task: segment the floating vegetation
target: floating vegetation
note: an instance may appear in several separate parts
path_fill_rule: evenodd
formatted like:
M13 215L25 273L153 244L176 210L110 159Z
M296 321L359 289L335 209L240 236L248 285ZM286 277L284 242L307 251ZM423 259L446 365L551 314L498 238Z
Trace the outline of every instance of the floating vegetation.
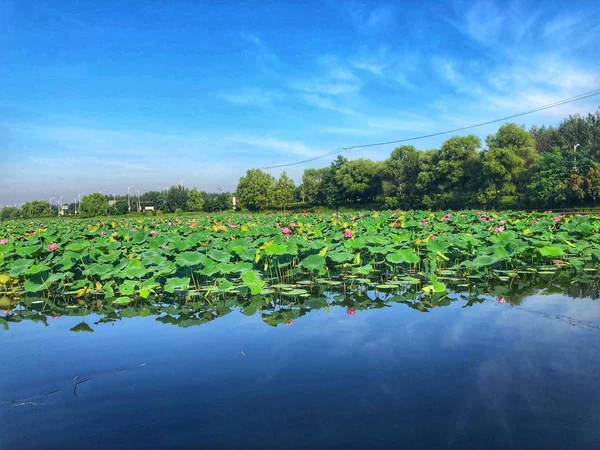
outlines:
M111 220L50 219L35 221L4 221L0 226L0 303L6 311L19 304L45 308L57 299L76 309L110 308L125 311L133 305L160 304L162 298L178 296L190 303L214 304L215 299L232 299L230 306L244 300L243 310L251 311L274 297L297 301L313 299L315 291L354 289L361 286L390 295L409 286L432 299L447 293L448 286L460 286L466 289L474 283L512 283L516 279L561 277L576 281L594 281L600 264L600 220L594 215L568 217L547 213L461 211L450 213L388 211L358 214L245 214L231 213L180 218L122 218ZM89 331L84 324L74 331Z

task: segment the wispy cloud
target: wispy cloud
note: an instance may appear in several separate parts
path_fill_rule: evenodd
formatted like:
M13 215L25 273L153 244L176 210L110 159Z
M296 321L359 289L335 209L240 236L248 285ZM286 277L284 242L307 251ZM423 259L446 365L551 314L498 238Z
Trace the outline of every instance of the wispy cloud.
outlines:
M234 104L247 106L262 107L273 106L275 103L284 99L284 95L278 91L267 90L254 87L230 92L221 92L218 94L220 98Z
M274 137L235 136L231 138L231 141L244 146L247 146L258 151L270 150L285 155L314 156L324 152L325 151L321 148L310 147L299 141L281 139Z
M408 79L418 67L420 62L417 54L404 51L393 51L387 46L382 45L374 49L369 47L364 46L359 49L358 53L349 60L350 65L354 68L368 73L399 85L406 88L415 88L414 84Z
M346 94L357 91L359 88L357 84L347 83L331 83L319 81L309 81L305 80L303 81L294 81L290 83L290 87L294 89L306 92L334 96Z
M345 115L354 116L360 115L351 108L339 105L332 99L315 94L305 94L299 97L305 104L316 107L322 109L337 112Z
M250 45L246 52L247 58L254 60L265 75L277 75L278 73L279 60L276 54L260 37L255 34L247 32L241 32L240 37Z
M352 22L357 29L362 32L372 33L373 32L380 32L389 28L393 28L396 24L393 8L389 5L382 4L371 8L368 4L350 3L347 7L347 11Z

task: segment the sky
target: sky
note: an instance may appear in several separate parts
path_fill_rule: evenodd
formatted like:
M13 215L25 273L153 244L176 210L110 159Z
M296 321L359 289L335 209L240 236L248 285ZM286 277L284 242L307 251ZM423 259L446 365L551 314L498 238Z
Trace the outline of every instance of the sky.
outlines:
M422 1L366 2L319 0L315 1L194 1L0 0L0 205L65 195L65 202L84 192L120 193L162 189L185 180L184 185L210 191L233 190L247 169L298 161L347 146L414 137L502 117L600 88L600 21L600 1ZM570 114L594 112L600 104L599 96L516 119L518 125L552 125ZM394 145L351 151L351 158L386 159ZM305 168L326 166L331 157L286 169L298 184ZM417 148L438 148L449 135L415 141ZM483 138L498 128L498 124L467 131ZM270 171L277 177L282 169Z

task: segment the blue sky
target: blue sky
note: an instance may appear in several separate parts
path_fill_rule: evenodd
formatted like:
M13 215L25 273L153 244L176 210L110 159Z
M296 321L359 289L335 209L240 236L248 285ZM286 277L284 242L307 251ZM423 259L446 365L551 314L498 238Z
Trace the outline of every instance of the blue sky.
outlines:
M600 2L423 1L419 2L267 1L86 1L0 0L0 156L3 162L0 189L0 204L98 191L123 193L130 184L141 190L162 189L183 179L203 190L233 190L247 168L295 161L349 145L403 138L459 127L519 112L600 87L600 6ZM600 105L597 97L521 118L518 124L553 124L569 114L591 112ZM357 151L352 156L385 159L394 146ZM287 170L299 182L304 167L320 167L331 162L326 159ZM417 141L418 148L437 148L446 137ZM497 129L496 125L472 131L482 137Z

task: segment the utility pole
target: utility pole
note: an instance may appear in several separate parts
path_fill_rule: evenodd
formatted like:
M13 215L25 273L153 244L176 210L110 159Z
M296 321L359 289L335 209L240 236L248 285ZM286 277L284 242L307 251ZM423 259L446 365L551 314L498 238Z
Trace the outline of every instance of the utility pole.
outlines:
M181 180L180 182L180 186L183 187L183 185L186 180Z
M74 214L75 214L79 213L77 211L77 197L73 197L75 204L75 209Z
M129 186L127 189L127 194L128 208L128 212L132 211L131 210L130 199L130 189L134 187L135 186Z
M138 188L137 192L138 196L138 207L137 209L139 213L141 210L140 191Z
M578 171L576 163L576 150L580 145L581 144L576 144L573 149L574 153L574 165L573 170L577 173Z
M64 196L60 196L60 208L58 214L59 216L62 215L63 207L62 209L63 205L63 200Z
M350 161L350 149L352 148L348 147L345 147L346 153L346 157L347 161Z

